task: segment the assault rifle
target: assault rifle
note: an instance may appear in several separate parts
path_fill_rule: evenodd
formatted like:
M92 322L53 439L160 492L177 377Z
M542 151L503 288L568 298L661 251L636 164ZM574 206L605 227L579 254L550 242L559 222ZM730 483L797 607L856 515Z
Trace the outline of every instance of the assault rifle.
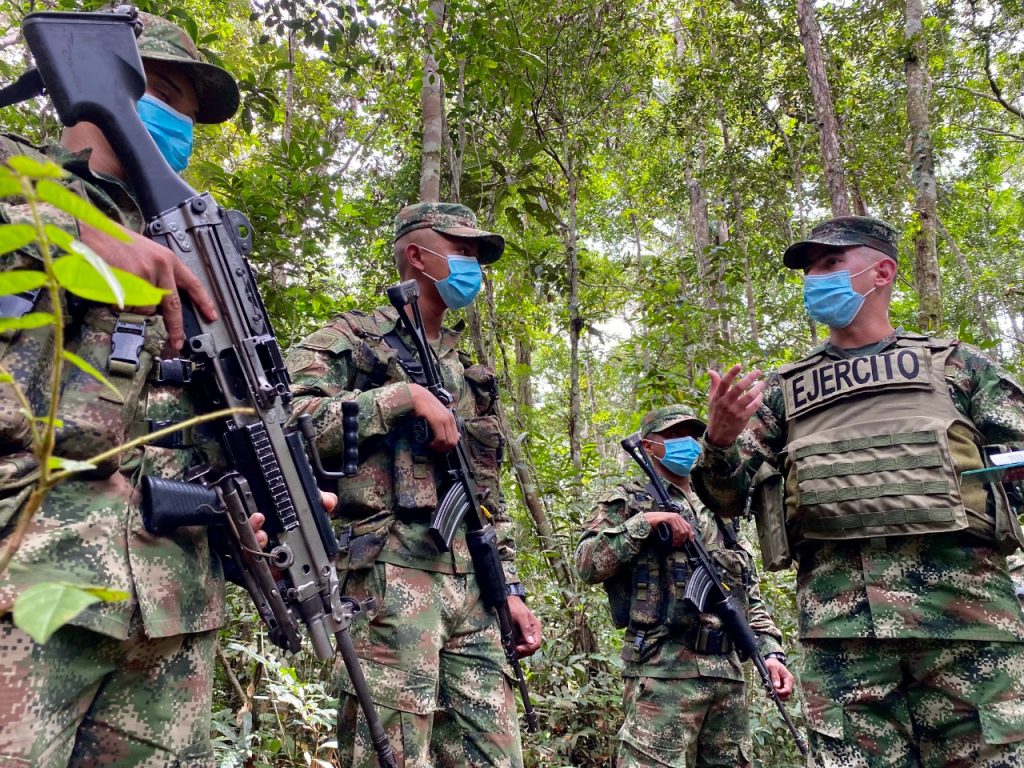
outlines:
M444 455L450 481L431 520L430 534L438 548L445 552L449 549L457 527L464 521L467 542L484 606L495 611L503 650L514 673L523 703L529 732L538 730L538 717L531 703L527 683L515 649L515 632L508 603L507 585L497 549L497 532L491 521L492 515L484 505L466 449L461 420L455 413L461 439ZM444 387L436 358L426 340L418 304L419 286L413 279L387 288L388 299L396 309L403 327L414 340L426 388L443 404L454 411L454 398ZM429 442L429 429L421 421L416 441Z
M689 560L691 574L684 591L684 597L697 611L714 613L721 620L723 628L737 649L741 660L750 659L759 675L763 686L776 705L801 754L807 758L808 752L806 741L797 730L773 685L763 657L758 650L756 638L747 620L728 587L721 579L716 566L700 537L697 521L685 513L684 508L670 497L662 479L657 473L649 457L640 447L641 439L639 433L635 433L621 441L621 445L647 475L656 494L660 508L682 515L693 528L693 537L682 546ZM655 529L657 546L663 551L672 551L672 531L667 524L661 523Z
M44 87L65 126L87 121L98 126L115 150L148 223L146 235L171 249L201 282L216 303L220 319L206 322L183 296L187 342L181 359L160 361L157 382L188 387L203 406L246 409L218 425L218 438L226 456L227 470L202 467L191 470L183 481L146 476L142 484L145 525L150 532L162 536L182 526L214 525L226 533L228 557L253 600L274 644L298 652L304 628L318 659L334 658L336 643L362 707L381 765L398 766L376 713L349 634L350 625L363 606L342 594L335 563L340 548L323 507L317 481L356 472L356 413L351 409L344 413L345 469L339 474L324 471L315 444L315 431L306 415L293 424L289 376L247 258L252 251L251 226L242 213L221 208L209 193L197 193L166 163L137 114L136 103L145 92L146 78L135 40L142 24L133 6L119 6L111 13L29 13L21 28L37 65L11 88L26 99ZM142 345L142 328L120 321L114 333L114 356ZM257 510L266 515L270 551L261 551L248 521Z

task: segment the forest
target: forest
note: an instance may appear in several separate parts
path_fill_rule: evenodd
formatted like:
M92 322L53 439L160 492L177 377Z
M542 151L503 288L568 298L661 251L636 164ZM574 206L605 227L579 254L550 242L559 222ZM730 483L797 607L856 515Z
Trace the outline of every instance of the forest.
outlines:
M901 231L899 281L892 305L894 326L957 337L984 350L1017 375L1024 371L1024 288L1020 245L1024 238L1024 6L1017 0L433 0L135 0L139 9L171 17L191 32L205 55L237 76L242 104L231 122L200 128L186 180L249 217L255 233L254 265L281 344L294 344L340 311L384 305L384 289L398 280L390 254L394 214L417 200L460 201L477 211L483 227L507 237L506 255L485 270L484 290L473 306L456 314L467 353L496 369L501 385L500 415L507 443L502 492L517 526L519 568L546 636L542 649L525 664L542 727L523 738L527 766L606 766L612 764L621 720L620 634L611 624L604 591L580 582L572 553L597 498L636 469L619 445L649 408L680 402L705 410L709 373L738 363L767 370L799 358L828 335L803 311L800 274L782 268L782 251L824 218L849 214L882 217ZM220 634L214 718L218 759L223 767L332 766L336 697L332 666L306 653L286 656L268 642L244 592L231 594L232 619ZM31 10L93 10L101 4L79 0L1 0L0 5L0 81L10 82L30 64L19 22ZM756 765L781 768L803 764L774 708L751 678L749 690ZM762 591L799 671L793 572L762 574ZM59 139L60 122L42 98L5 110L4 128L39 143ZM788 708L803 723L798 693Z

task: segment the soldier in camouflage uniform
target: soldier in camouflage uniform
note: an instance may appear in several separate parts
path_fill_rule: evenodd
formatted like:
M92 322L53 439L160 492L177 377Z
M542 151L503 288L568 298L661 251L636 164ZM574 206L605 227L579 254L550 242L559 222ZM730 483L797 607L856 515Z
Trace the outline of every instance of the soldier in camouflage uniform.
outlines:
M695 471L695 489L715 512L726 514L753 492L764 564L775 570L796 562L799 630L806 664L802 674L813 750L820 766L1024 766L1024 621L1005 560L1021 544L1021 531L1001 485L972 482L960 473L985 465L985 445L1024 446L1024 392L1015 380L979 351L956 340L925 337L891 327L888 312L898 261L897 232L885 222L859 216L825 221L785 252L784 265L805 272L805 304L812 319L830 325L830 339L799 362L778 369L765 386L756 370L742 376L738 365L722 376L713 372L705 449Z
M0 763L4 766L209 766L214 762L209 738L215 635L224 618L222 570L201 529L186 529L164 539L143 530L135 489L142 472L177 478L200 458L193 434L179 434L57 486L33 520L14 562L20 569L0 577ZM2 159L21 153L57 163L72 175L67 183L135 236L126 246L53 210L45 211L51 222L74 234L110 263L171 291L159 308L120 311L65 297L67 347L105 374L122 395L117 400L95 380L69 365L62 380L56 455L81 460L150 430L154 422L185 419L192 412L180 389L147 384L155 356L181 348L183 333L179 288L187 292L202 315L213 319L215 306L198 281L170 251L140 236L143 222L116 154L95 125L81 123L65 131L61 146L34 147L16 136L0 136ZM147 94L180 117L179 124L226 121L238 106L239 91L226 70L203 63L185 31L157 17L141 14L146 28L138 43L147 74ZM58 579L109 587L128 593L128 600L90 605L40 646L13 625L8 610L27 582ZM27 430L9 389L0 397L0 541L9 535L34 477L34 462L27 443ZM28 392L36 413L46 413L52 334L48 328L0 335L0 362ZM6 317L50 309L46 292L1 297L0 308ZM28 249L4 257L3 269L36 268L36 254ZM0 204L0 220L25 221L28 206L16 200ZM138 332L145 339L137 356L123 348Z
M493 616L483 608L464 534L457 533L450 553L439 551L428 534L428 519L437 505L441 466L436 453L453 447L459 436L454 416L418 381L416 347L400 325L396 311L389 306L369 314L357 311L344 313L291 349L287 361L294 385L296 412L312 415L324 463L341 464L343 402L354 399L359 405L359 473L338 483L338 532L348 546L344 593L378 600L368 622L357 622L352 632L380 717L401 765L407 766L522 766L515 705ZM480 265L494 262L505 248L502 237L477 229L474 212L458 204L422 203L405 207L397 216L394 255L400 277L418 281L424 332L437 357L446 389L454 395L479 486L486 491L485 503L495 514L520 656L532 653L540 646L540 625L521 599L525 593L513 563L515 550L498 483L503 444L495 408L497 389L493 372L468 360L458 349L459 335L441 327L447 309L468 306L480 288ZM375 766L367 729L344 674L339 683L350 693L340 701L341 765ZM414 421L418 416L428 422L434 440L427 446L415 439Z
M686 557L679 548L693 534L691 526L677 513L658 509L654 489L641 480L618 486L599 500L576 551L576 566L584 581L605 585L615 626L626 629L621 658L625 661L624 723L620 731L619 768L647 766L749 768L752 758L744 675L740 660L716 615L697 613L682 597L691 571ZM691 492L688 473L705 426L685 405L672 405L649 412L641 421L642 448L651 456L672 497L690 510L708 551L721 568L723 579L748 610L748 618L779 695L786 699L793 689L793 677L786 668L780 635L760 597L753 555L733 522L714 517ZM667 555L660 553L651 536L660 523L671 527L675 550Z

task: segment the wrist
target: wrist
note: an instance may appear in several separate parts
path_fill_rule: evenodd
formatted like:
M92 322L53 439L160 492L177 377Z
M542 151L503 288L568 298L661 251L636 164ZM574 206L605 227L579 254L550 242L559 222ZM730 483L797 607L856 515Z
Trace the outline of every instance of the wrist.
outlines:
M781 651L776 651L768 653L763 657L766 659L775 659L779 661L783 666L787 666L787 657L785 653Z
M525 603L527 595L525 588L521 582L517 582L513 583L506 584L506 594L510 597L519 597Z

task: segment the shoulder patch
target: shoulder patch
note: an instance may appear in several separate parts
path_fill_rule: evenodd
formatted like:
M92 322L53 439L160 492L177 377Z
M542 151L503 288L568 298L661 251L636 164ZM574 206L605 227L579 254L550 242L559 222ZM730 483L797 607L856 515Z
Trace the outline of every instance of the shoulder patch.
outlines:
M319 351L337 351L338 344L348 345L344 335L334 328L328 327L319 330L311 334L301 341L299 346Z

